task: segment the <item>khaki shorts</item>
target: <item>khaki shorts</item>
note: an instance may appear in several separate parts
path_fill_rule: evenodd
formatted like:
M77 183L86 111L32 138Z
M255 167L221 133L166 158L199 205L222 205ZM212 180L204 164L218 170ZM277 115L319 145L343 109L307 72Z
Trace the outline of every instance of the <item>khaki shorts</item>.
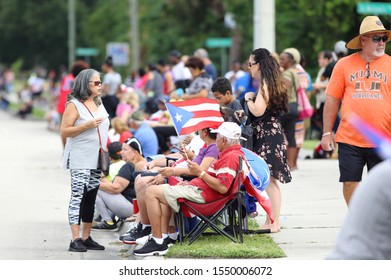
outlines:
M172 186L167 184L163 184L165 185L162 185L164 195L167 201L170 206L175 212L179 211L180 206L177 200L179 198L184 198L190 201L198 203L205 203L205 201L201 194L202 191L203 190L195 186L188 185L182 186L183 185Z

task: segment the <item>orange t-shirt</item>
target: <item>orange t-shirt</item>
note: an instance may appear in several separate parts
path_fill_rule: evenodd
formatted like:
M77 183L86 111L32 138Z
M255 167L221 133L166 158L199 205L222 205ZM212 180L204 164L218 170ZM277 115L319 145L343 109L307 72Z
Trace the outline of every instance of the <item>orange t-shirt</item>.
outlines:
M391 57L385 54L374 61L369 63L370 77L366 78L366 63L357 52L338 61L333 70L332 75L326 90L326 94L342 100L341 107L341 120L336 135L336 142L346 143L352 145L360 147L374 147L375 145L369 141L348 122L349 115L350 111L356 114L371 126L387 135L391 136Z

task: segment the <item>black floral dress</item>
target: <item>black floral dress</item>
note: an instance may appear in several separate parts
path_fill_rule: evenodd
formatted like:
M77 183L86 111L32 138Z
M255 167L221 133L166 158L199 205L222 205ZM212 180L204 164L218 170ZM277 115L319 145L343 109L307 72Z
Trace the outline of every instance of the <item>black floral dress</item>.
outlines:
M282 183L289 183L292 179L290 170L287 164L287 148L283 133L282 132L281 125L277 117L273 116L266 110L265 112L260 118L255 118L250 114L250 118L257 119L252 124L255 128L253 134L253 151L264 159L270 170L270 175L272 176Z

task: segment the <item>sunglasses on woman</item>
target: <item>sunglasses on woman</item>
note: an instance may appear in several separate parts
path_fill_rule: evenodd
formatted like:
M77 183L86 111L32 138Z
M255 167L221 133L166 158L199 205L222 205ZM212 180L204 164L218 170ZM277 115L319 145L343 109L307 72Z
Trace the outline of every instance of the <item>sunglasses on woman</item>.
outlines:
M100 81L91 81L89 82L93 82L95 86L98 86L102 84L102 82Z

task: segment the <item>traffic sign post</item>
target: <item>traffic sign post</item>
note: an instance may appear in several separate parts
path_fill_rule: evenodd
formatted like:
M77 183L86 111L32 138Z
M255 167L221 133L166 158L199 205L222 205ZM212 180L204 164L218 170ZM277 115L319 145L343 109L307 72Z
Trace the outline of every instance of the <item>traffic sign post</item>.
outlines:
M227 48L231 47L232 43L232 39L230 38L208 38L206 41L206 47L209 48L220 48L221 50L221 72L224 73L227 69L227 59L226 48Z
M357 13L360 14L382 15L391 15L391 3L370 2L369 2L361 2L357 4Z
M98 50L95 48L76 48L76 55L79 56L97 56L98 54Z
M209 48L226 48L231 47L232 43L232 39L230 38L208 38L206 41L206 46Z

